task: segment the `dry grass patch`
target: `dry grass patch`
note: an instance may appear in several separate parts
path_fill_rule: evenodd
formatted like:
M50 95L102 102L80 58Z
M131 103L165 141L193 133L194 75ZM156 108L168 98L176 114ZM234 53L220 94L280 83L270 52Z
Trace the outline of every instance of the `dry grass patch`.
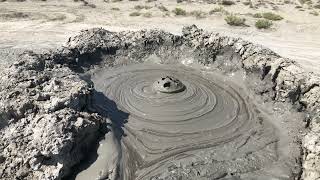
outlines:
M262 14L263 18L274 21L278 21L283 19L283 17L277 14L271 12L267 12Z
M112 11L120 11L120 8L119 8L113 7L115 8L111 8Z
M227 6L233 5L236 3L234 1L230 0L222 0L221 3L222 5Z
M195 11L191 11L190 14L192 16L196 17L197 19L206 18L207 13L204 12L200 10L193 10Z
M152 17L152 13L148 12L146 13L145 14L144 12L143 17L149 18Z
M133 9L139 10L146 9L150 9L153 7L151 6L141 5L137 5L133 7L135 8Z
M158 9L163 12L168 12L169 11L165 6L161 5L157 7L159 8Z
M140 16L142 14L139 12L133 12L128 15L130 16Z
M256 28L261 29L268 29L273 25L272 21L265 19L260 19L256 21L255 26Z
M256 13L252 15L254 16L252 17L257 18L262 18L263 17L262 13Z
M186 10L185 10L181 8L175 8L172 12L177 16L186 16L187 14Z
M316 11L312 11L309 13L315 16L319 16L319 13Z
M241 17L239 17L235 15L232 14L227 16L226 15L225 20L227 23L228 24L232 26L246 26L245 23L246 19Z

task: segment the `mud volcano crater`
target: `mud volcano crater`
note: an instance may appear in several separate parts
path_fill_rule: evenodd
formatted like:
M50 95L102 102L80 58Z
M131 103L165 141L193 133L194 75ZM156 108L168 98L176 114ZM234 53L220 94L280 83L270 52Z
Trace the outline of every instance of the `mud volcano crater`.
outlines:
M85 30L78 35L69 39L65 46L57 51L45 54L23 53L18 60L3 70L1 78L1 111L0 134L3 138L0 143L0 178L5 179L19 178L62 179L228 179L312 179L319 177L318 143L319 91L319 77L306 72L291 60L283 58L270 50L243 40L206 32L194 26L184 27L180 36L157 30L130 32L112 32L102 29Z

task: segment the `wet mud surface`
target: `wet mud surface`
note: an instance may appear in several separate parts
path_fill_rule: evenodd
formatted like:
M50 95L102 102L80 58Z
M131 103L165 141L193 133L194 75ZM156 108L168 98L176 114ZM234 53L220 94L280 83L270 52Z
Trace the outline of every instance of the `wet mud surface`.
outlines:
M85 177L99 177L105 180L113 176L122 179L217 179L221 178L252 179L260 178L265 179L282 177L286 179L292 178L294 174L290 171L296 164L289 160L298 154L293 154L288 157L279 157L279 139L278 130L271 124L268 116L262 113L245 91L237 85L229 81L222 75L217 73L209 74L194 68L190 68L180 65L163 65L148 63L146 64L129 65L116 68L103 68L95 71L91 77L97 91L104 94L109 100L103 99L99 96L94 97L94 106L101 112L106 112L122 133L122 137L113 139L107 138L102 144L98 151L108 151L111 147L113 154L119 157L113 161L108 157L98 157L97 163L104 161L114 162L113 165L92 166L82 172L77 179L85 179ZM160 81L171 82L165 80L173 77L186 87L181 90L168 93L159 88L159 84L166 86Z
M0 142L0 179L9 179L151 179L155 180L188 179L313 179L320 177L318 157L319 105L319 91L320 78L312 73L307 73L293 61L281 57L270 50L243 40L205 32L195 26L183 28L181 36L156 30L132 32L128 31L116 33L100 29L83 30L79 35L69 39L65 46L55 52L40 54L29 52L17 57L19 59L1 71L0 85L0 134L2 138Z

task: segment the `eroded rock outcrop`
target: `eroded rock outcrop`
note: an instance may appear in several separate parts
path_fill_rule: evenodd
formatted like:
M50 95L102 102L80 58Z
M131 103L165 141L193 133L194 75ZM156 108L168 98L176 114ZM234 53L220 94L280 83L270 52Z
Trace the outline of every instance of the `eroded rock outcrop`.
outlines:
M20 59L1 73L1 78L0 105L1 109L0 124L0 155L1 159L0 166L0 179L58 179L68 172L66 170L78 163L83 155L82 148L86 148L92 143L98 135L99 130L102 123L102 119L99 115L86 112L85 110L89 100L92 89L88 83L82 80L68 68L45 60L45 58L28 52L20 56Z

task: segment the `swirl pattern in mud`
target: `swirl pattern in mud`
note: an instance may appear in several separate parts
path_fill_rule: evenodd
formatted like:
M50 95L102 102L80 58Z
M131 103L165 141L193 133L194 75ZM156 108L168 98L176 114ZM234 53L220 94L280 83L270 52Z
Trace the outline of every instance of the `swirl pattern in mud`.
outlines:
M98 109L107 113L116 125L123 126L124 136L120 139L121 143L119 163L119 178L124 179L147 179L164 177L173 175L163 173L172 167L173 159L182 163L184 167L191 166L195 167L197 152L206 153L200 157L207 159L211 162L202 166L211 168L203 175L209 178L218 172L226 175L231 172L236 173L245 173L257 170L266 164L277 160L276 144L277 140L272 127L264 122L261 116L256 115L260 113L241 93L240 89L235 90L232 84L225 81L219 76L210 75L210 79L201 72L180 67L163 65L131 65L126 67L104 70L95 73L92 78L97 90L106 95L107 99L99 97L95 98L95 104ZM160 92L154 84L162 77L173 77L180 81L186 87L182 90L172 93ZM219 158L219 169L214 172L213 162ZM192 177L202 174L198 172L185 176ZM238 162L231 163L234 159ZM259 141L253 140L259 137Z

